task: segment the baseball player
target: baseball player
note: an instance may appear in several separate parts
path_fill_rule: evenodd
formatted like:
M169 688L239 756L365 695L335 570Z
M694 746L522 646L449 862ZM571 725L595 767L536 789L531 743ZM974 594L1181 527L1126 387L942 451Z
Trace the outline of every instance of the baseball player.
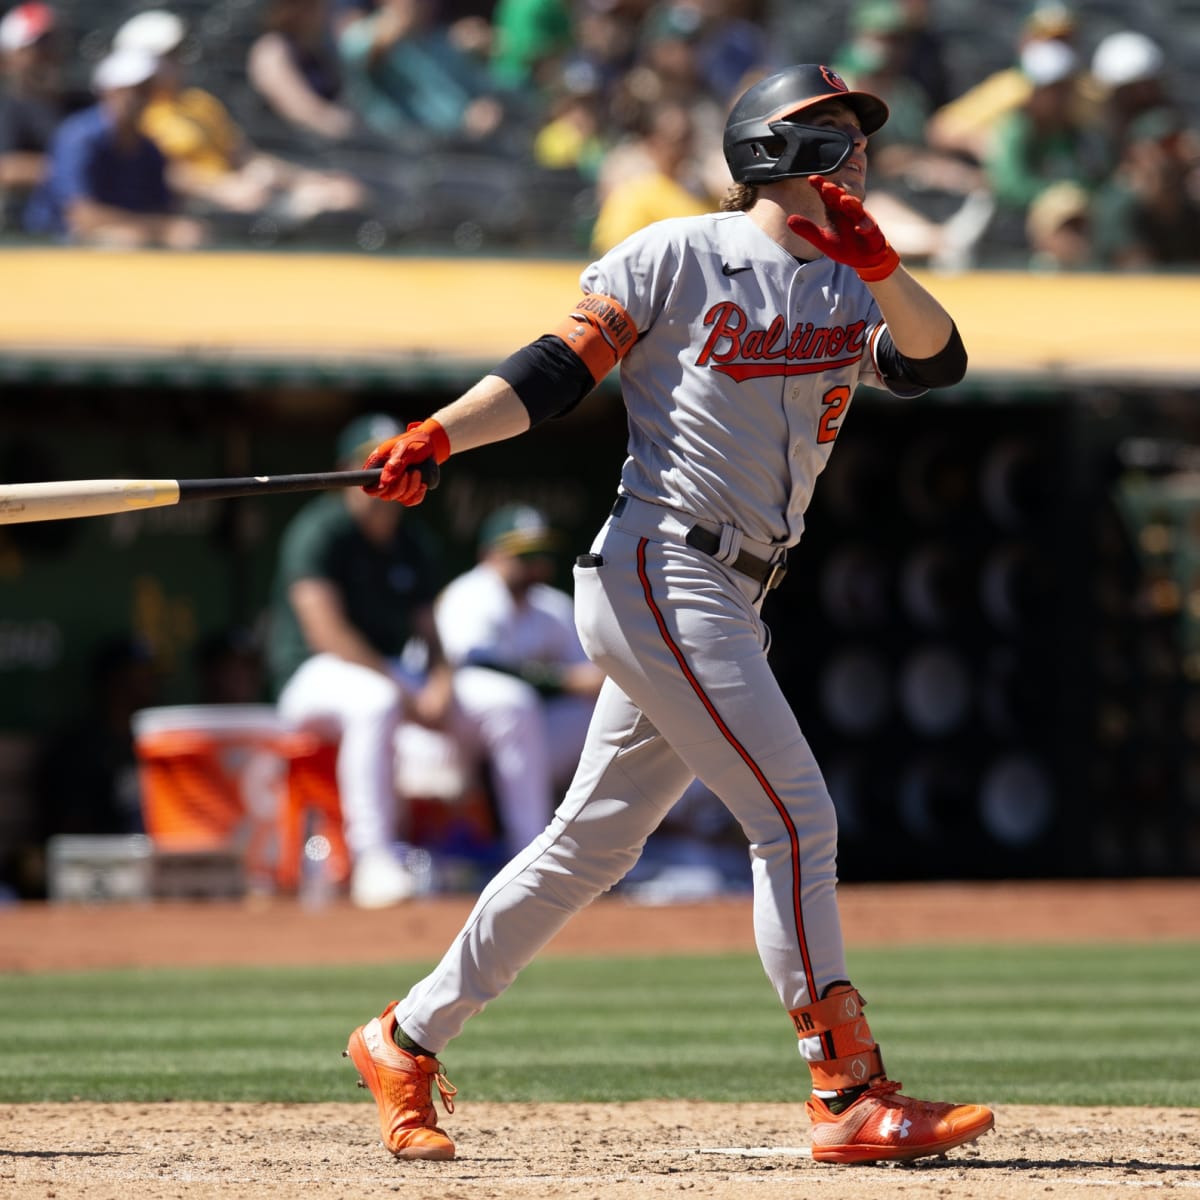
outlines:
M918 1158L975 1140L994 1125L987 1107L911 1100L888 1075L847 967L835 893L836 826L833 806L816 761L768 664L761 604L783 575L786 551L800 539L813 487L844 426L853 391L863 380L908 398L962 379L967 357L952 317L907 271L863 205L867 138L887 120L887 106L820 65L798 65L756 83L736 102L727 120L723 148L735 183L718 213L663 221L633 235L582 271L582 299L556 329L518 351L449 406L378 447L366 462L383 467L378 493L405 504L419 504L426 490L415 465L513 436L577 403L619 362L629 427L628 451L611 514L575 567L576 621L585 650L607 675L576 775L546 830L491 880L441 962L404 997L351 1034L347 1052L376 1099L385 1145L399 1158L451 1158L455 1146L436 1121L432 1084L452 1111L453 1093L437 1058L466 1022L504 989L571 915L618 882L637 860L644 842L695 776L723 800L747 835L752 866L755 935L763 966L794 1026L813 1081L809 1112L814 1160L839 1163Z

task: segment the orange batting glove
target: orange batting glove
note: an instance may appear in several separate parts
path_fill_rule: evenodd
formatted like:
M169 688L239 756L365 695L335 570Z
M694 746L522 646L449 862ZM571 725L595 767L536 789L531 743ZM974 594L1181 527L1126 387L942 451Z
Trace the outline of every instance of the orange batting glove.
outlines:
M828 225L820 226L802 216L792 215L787 218L787 224L792 231L810 242L830 258L853 268L864 281L872 282L888 278L899 265L899 257L858 198L848 193L839 185L821 175L810 175L807 181L819 195L828 215Z
M374 485L364 485L362 490L368 494L383 499L396 501L406 506L414 506L422 502L430 486L436 486L439 466L447 460L451 453L449 439L443 428L436 420L429 418L424 421L410 423L406 432L386 440L374 449L363 464L363 469L381 469L380 481Z

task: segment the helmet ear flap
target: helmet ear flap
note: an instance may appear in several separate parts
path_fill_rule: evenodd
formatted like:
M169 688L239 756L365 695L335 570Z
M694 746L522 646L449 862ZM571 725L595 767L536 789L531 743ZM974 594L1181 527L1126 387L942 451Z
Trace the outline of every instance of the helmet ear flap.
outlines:
M787 150L787 144L785 139L776 136L756 139L746 144L746 149L752 165L761 167L765 169L772 169L779 159Z

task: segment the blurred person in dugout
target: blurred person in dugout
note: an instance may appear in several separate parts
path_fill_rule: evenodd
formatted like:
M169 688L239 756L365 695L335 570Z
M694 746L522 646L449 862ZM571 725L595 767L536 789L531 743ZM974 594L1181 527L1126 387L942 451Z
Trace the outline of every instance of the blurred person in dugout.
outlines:
M363 907L384 907L410 898L416 885L397 847L408 821L397 779L407 771L396 752L423 758L485 757L494 764L497 790L510 789L514 808L521 796L536 809L539 833L549 816L550 803L528 789L527 762L512 749L527 745L541 717L535 701L513 689L470 690L456 677L443 652L432 608L441 583L437 542L418 517L351 487L322 495L299 510L283 533L271 605L266 654L281 717L289 726L327 733L339 739L336 773L347 845L352 856L351 901ZM357 469L376 444L403 432L393 418L377 413L353 420L337 439L337 466Z
M435 606L438 631L447 657L456 668L456 689L471 696L474 708L515 709L536 714L520 731L522 737L496 750L503 758L491 763L493 791L506 847L511 853L521 849L543 831L552 814L554 796L563 790L577 767L591 715L604 675L586 656L575 630L573 596L553 585L560 539L540 509L517 503L496 509L480 527L478 563L448 584Z
M368 200L364 185L346 173L309 168L256 148L219 98L204 89L185 85L186 24L180 16L167 10L146 10L131 17L114 34L113 49L141 51L155 58L158 64L152 96L141 117L141 129L165 155L172 187L189 200L232 213L268 212L285 220L301 223L323 213L361 210Z
M43 181L31 195L24 213L25 231L81 243L128 248L154 246L183 250L198 248L209 238L206 224L178 211L181 201L169 185L164 157L156 145L140 131L141 116L151 97L158 61L141 51L113 51L96 66L91 83L98 102L64 119L51 142L48 167Z
M290 727L312 730L339 739L336 774L347 845L352 857L351 899L362 907L383 907L411 897L415 882L395 848L400 827L395 780L395 733L402 718L441 729L447 722L451 701L451 672L442 655L431 608L438 588L436 545L422 522L387 512L388 506L349 488L322 494L301 508L283 531L270 607L267 656L280 716ZM374 438L394 436L401 428L392 419L380 415L350 422L337 441L336 464L341 470L360 466ZM427 646L425 670L416 673L401 666L401 656L415 638Z

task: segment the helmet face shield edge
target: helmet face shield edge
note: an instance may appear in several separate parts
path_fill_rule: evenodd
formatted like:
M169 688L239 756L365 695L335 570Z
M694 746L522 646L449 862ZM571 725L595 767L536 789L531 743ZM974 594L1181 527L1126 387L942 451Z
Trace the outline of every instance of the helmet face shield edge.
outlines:
M738 182L753 183L819 174L825 175L834 173L846 162L853 150L854 141L850 134L838 129L808 125L785 120L771 123L769 127L773 136L768 139L752 139L742 144L741 165L736 177Z

